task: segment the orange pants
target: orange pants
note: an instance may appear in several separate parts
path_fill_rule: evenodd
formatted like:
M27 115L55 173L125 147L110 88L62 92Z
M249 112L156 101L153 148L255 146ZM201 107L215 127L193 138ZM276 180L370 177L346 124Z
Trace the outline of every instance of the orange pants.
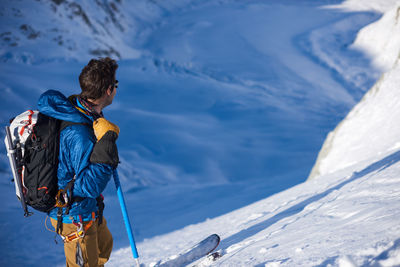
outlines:
M85 233L84 237L64 244L64 249L66 260L66 267L91 267L104 266L110 257L113 245L113 239L106 222L105 218L103 216L103 221L101 225L98 225L98 218ZM77 227L73 224L68 224L64 223L62 227L62 235L67 235L77 231ZM51 223L56 230L57 221L51 218Z

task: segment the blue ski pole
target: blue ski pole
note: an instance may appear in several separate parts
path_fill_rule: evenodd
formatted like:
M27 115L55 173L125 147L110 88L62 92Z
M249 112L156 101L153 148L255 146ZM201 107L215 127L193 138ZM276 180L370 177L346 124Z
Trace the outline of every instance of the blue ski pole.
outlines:
M132 253L138 267L140 267L139 258L135 242L133 235L131 226L129 218L127 211L125 202L123 194L121 187L117 170L115 169L113 174L118 196L123 216L130 243L132 251Z

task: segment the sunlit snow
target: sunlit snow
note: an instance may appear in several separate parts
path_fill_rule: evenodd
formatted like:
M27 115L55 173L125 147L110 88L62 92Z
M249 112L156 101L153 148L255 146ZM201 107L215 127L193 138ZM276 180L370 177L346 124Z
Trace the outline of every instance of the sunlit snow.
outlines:
M142 264L146 266L174 257L210 234L217 233L223 238L217 250L223 255L217 261L199 260L197 266L400 266L400 261L400 194L399 177L400 173L399 80L400 1L325 0L213 1L143 1L136 1L31 1L3 1L0 5L0 93L0 123L3 128L11 117L35 107L39 95L48 89L57 89L67 95L79 93L78 74L90 58L107 55L117 58L120 66L117 73L120 86L113 105L105 110L106 117L120 126L121 132L118 141L121 163L118 168ZM26 219L16 198L4 146L0 143L0 229L0 266L64 266L63 245L54 243L54 233L47 231L44 225L46 216L38 212ZM105 216L114 238L114 249L108 266L134 266L114 186L111 182L105 192ZM312 179L306 181L312 169Z

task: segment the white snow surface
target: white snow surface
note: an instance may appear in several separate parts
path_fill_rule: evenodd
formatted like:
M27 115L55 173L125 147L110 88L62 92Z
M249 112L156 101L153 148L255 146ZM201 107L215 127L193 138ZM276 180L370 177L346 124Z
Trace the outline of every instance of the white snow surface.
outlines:
M396 64L393 68L382 76L381 78L340 124L337 128L328 135L314 168L312 178L318 175L322 175L333 172L354 164L355 163L382 155L390 151L396 151L400 146L400 126L396 122L400 120L400 100L398 87L400 83L400 64Z
M398 220L400 213L400 140L400 128L396 122L400 120L400 105L398 89L400 82L400 64L397 64L399 45L385 45L376 53L376 57L389 59L383 63L388 70L345 119L328 139L330 147L329 153L320 164L321 176L314 180L309 181L230 213L168 234L143 241L139 247L143 252L142 256L144 264L152 266L160 259L160 251L164 257L176 255L211 233L219 233L223 239L218 250L223 256L214 262L205 260L196 262L194 266L381 266L400 266L400 227ZM391 30L397 24L398 7L387 10L381 20L361 31L356 46L369 38L374 38L383 28ZM117 252L109 264L117 266L130 266L129 248ZM400 36L396 28L393 35L380 34L381 43L397 43Z
M359 49L367 53L373 59L372 62L375 67L388 71L394 64L400 55L400 0L392 8L385 12L381 19L367 26L360 31L353 45L354 49Z
M394 7L388 10L381 19L369 25L360 31L353 46L363 48L373 56L373 63L387 70L376 83L338 126L328 136L321 151L311 174L310 178L330 173L358 162L398 149L400 143L396 137L400 136L400 126L395 122L400 120L400 98L398 86L400 82L400 25L399 21L400 9L400 3Z
M366 11L373 10L377 11L381 13L384 13L391 9L395 6L399 4L400 2L399 0L387 0L383 1L375 0L370 1L354 0L347 0L342 3L333 7L337 8L341 8L344 9L351 11Z
M3 1L1 5L0 60L1 126L6 125L8 118L30 108L45 89L56 88L67 94L77 93L77 74L90 57L110 55L121 59L118 75L121 84L113 106L107 112L107 118L117 122L122 130L118 141L122 164L118 167L142 265L149 266L176 256L211 234L216 233L223 239L217 249L223 256L215 261L201 260L189 266L400 266L400 147L399 104L400 64L398 60L398 0L381 0L315 1L311 0L251 1L144 1L124 1L65 1ZM54 234L44 229L45 215L37 212L31 217L24 219L12 185L6 156L0 155L0 230L0 266L63 266L63 247L53 243ZM106 266L134 266L115 191L111 181L105 192L105 216L114 238L114 250ZM316 163L317 178L304 182L324 137L353 107L353 109L328 137Z
M222 255L216 262L198 261L195 266L269 266L399 266L400 228L398 221L400 214L400 152L396 151L360 164L365 167L359 171L353 171L359 168L359 164L338 172L320 177L225 215L197 224L188 226L180 230L141 242L138 247L141 252L142 262L147 266L153 266L160 258L165 259L185 250L212 233L220 233L222 240L218 248ZM110 262L110 266L132 266L129 248L124 248L114 253Z

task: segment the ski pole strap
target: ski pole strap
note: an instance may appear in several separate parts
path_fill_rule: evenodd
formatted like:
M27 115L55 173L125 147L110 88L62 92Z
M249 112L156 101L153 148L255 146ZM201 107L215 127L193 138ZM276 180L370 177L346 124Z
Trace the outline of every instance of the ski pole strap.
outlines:
M57 213L57 220L56 233L60 235L62 231L62 222L63 216L62 218L63 212L63 211L62 207L59 207Z
M98 210L98 225L101 225L103 221L103 212L105 207L104 202L104 198L101 194L100 196L96 198L97 202Z
M67 203L66 214L69 214L69 211L71 207L73 202L72 195L75 179L75 174L74 176L70 182L68 182L67 186L65 188L65 192L67 200Z

